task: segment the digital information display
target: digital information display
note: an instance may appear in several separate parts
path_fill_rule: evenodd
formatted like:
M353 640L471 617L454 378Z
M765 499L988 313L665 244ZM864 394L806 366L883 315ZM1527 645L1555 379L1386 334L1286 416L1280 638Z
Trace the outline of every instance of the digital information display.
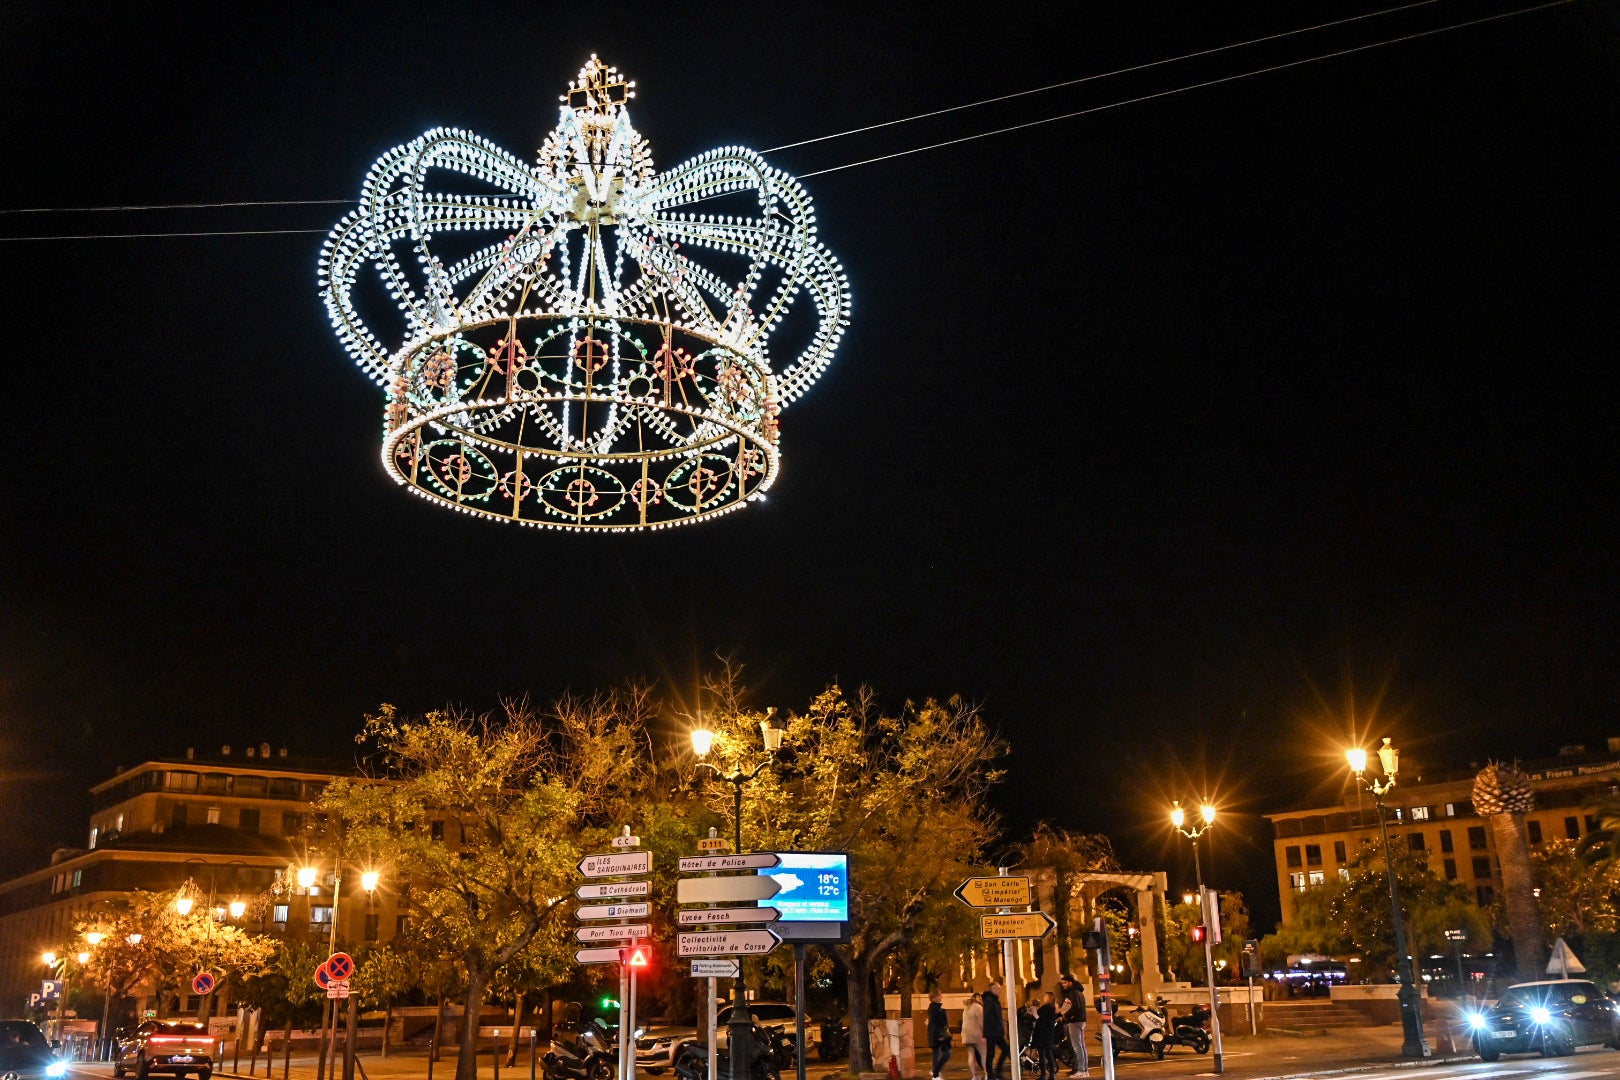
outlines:
M777 908L782 922L843 923L849 921L849 874L847 853L797 852L778 852L781 862L776 868L758 870L759 875L773 878L781 888L776 896L761 903Z

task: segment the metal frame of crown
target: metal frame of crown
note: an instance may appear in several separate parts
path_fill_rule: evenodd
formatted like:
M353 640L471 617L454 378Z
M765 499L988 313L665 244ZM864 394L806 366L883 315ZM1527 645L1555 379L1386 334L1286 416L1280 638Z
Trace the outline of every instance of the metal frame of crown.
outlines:
M320 262L321 288L335 331L362 368L386 390L382 461L391 476L425 498L470 514L527 525L578 530L639 530L689 523L724 514L762 497L779 474L779 414L813 384L831 360L849 319L849 289L838 261L817 239L811 201L796 180L745 148L719 148L659 174L628 116L634 85L593 56L570 86L535 167L460 129L434 129L378 160L363 185L359 206L333 228ZM362 315L387 303L397 307L407 323L402 344L389 347ZM773 359L771 340L791 336L800 347L784 363ZM429 186L443 173L460 174L455 191ZM361 271L374 266L387 299Z

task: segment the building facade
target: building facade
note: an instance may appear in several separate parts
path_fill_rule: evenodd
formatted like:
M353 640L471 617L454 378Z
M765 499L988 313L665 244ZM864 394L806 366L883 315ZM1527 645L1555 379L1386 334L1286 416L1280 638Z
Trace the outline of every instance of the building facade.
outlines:
M339 942L351 947L386 940L401 929L394 891L385 879L370 894L359 887L360 867L344 867L340 901L333 907L331 862L321 865L316 885L297 888L294 871L311 861L304 832L316 799L339 772L331 763L293 757L288 751L263 744L207 755L191 750L176 758L156 758L124 770L90 789L92 804L84 848L57 850L49 865L0 885L0 1002L15 1015L50 975L41 958L46 949L65 955L80 925L93 921L98 905L137 890L159 893L184 889L219 920L256 933L329 939L336 916Z
M1405 844L1425 860L1431 872L1468 887L1482 908L1494 903L1502 888L1499 859L1488 823L1474 811L1471 799L1476 768L1407 778L1404 771L1385 801L1391 844ZM1292 921L1296 896L1348 874L1347 864L1362 843L1380 844L1378 810L1371 796L1358 789L1353 800L1341 804L1267 815L1273 826L1275 864L1284 925ZM1556 759L1520 764L1530 776L1535 796L1535 808L1526 817L1527 838L1532 848L1553 839L1585 839L1596 825L1583 809L1596 798L1620 791L1620 739L1610 739L1605 753L1589 753L1585 747L1566 747Z

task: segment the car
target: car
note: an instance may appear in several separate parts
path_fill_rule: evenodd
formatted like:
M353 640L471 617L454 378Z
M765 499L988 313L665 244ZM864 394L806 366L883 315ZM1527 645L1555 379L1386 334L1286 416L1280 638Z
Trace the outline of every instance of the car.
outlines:
M1539 1052L1544 1057L1572 1054L1578 1046L1599 1044L1620 1050L1620 1006L1591 981L1564 979L1521 983L1510 986L1494 1005L1468 1014L1474 1049L1484 1061L1496 1061L1502 1054Z
M67 1075L67 1065L56 1056L40 1029L32 1021L19 1020L0 1020L0 1076L16 1077L20 1080L35 1080L39 1078L58 1078Z
M214 1062L214 1041L205 1025L194 1022L149 1020L142 1023L120 1044L113 1065L113 1077L123 1077L130 1071L143 1080L153 1073L167 1073L180 1077L190 1074L201 1080L211 1080Z
M636 1042L636 1065L653 1075L659 1075L672 1066L676 1049L684 1042L697 1039L696 1024L683 1025L650 1027L639 1033ZM757 1025L768 1030L786 1030L789 1035L793 1034L796 1012L791 1004L780 1002L750 1002L748 1008ZM718 1052L726 1052L729 1035L727 1027L732 1012L729 1005L717 1013L716 1047Z

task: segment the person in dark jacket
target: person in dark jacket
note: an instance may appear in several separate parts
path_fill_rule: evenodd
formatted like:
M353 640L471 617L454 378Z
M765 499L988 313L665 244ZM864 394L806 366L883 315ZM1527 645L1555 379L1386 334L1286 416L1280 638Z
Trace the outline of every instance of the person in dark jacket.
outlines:
M1074 1070L1069 1074L1072 1079L1089 1075L1089 1066L1086 1041L1087 1007L1084 990L1072 974L1066 972L1060 977L1061 993L1059 1015L1074 1052L1075 1063Z
M1005 1066L1009 1055L1006 1026L1006 1015L1001 996L1002 985L999 980L991 983L983 995L983 1027L987 1053L986 1068L991 1080L1002 1080L1002 1070Z
M1033 1037L1040 1064L1040 1080L1056 1080L1055 1051L1059 1026L1055 995L1051 992L1045 992L1036 1008Z
M930 1001L928 1012L927 1036L932 1052L932 1080L941 1080L942 1071L951 1058L952 1039L947 1015L942 1002L942 995L937 991L930 993Z

